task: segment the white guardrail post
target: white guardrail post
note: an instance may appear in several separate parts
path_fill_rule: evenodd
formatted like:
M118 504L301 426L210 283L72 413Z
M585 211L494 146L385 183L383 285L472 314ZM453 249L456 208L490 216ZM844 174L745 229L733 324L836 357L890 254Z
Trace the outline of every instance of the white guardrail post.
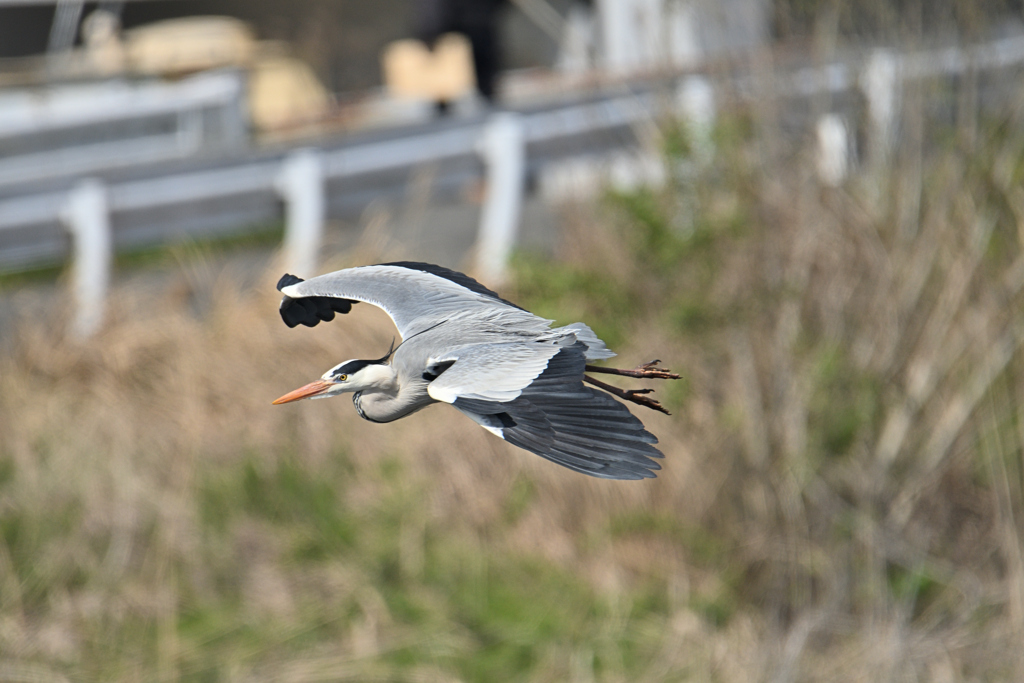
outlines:
M850 146L847 126L843 118L835 113L822 115L816 123L817 153L816 163L818 176L823 184L830 187L837 187L842 184L848 175Z
M712 135L714 129L716 114L714 87L706 77L694 75L684 79L679 86L677 92L677 105L685 121L690 138L694 158L701 165L708 163L713 158L714 146Z
M74 187L69 194L67 202L61 213L61 218L68 228L72 236L72 283L74 314L72 329L73 336L78 339L85 339L96 333L102 324L112 259L112 240L107 191L102 181L87 178Z
M486 167L487 181L477 240L476 269L483 280L500 287L507 279L507 262L517 237L525 177L525 132L521 115L513 113L497 113L485 126L477 147Z
M872 53L860 77L859 84L868 102L869 117L871 122L869 143L871 156L870 163L875 164L882 162L887 158L895 136L895 126L899 105L899 89L902 79L900 68L899 57L887 49L876 49Z
M300 149L291 153L285 158L282 169L275 182L275 187L285 201L285 235L284 244L286 267L290 272L305 277L316 275L317 257L321 242L325 217L325 198L324 165L320 152L312 149Z

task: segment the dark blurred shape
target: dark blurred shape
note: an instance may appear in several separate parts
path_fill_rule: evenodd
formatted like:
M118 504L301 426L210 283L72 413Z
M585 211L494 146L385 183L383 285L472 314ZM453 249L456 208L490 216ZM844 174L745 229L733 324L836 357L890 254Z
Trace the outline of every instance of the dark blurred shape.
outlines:
M495 100L495 81L500 62L500 51L498 26L499 16L504 0L416 0L416 36L431 47L444 33L455 32L467 35L472 47L472 55L478 90L482 96L490 102ZM448 102L439 102L438 107L442 113L447 110Z
M54 17L54 8L45 6L14 6L0 8L0 58L22 57L44 53Z

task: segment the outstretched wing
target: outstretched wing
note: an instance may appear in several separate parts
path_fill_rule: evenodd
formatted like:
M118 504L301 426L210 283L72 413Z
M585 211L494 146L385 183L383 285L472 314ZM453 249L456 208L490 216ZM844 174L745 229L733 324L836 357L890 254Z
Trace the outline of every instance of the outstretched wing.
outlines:
M576 340L571 336L539 341L489 342L456 348L433 359L426 375L432 374L431 369L441 365L448 365L428 386L428 393L435 400L453 404L459 398L491 401L510 401L518 397L524 389L543 373L551 358L555 356L566 343L572 343Z
M392 318L404 339L457 312L487 311L500 308L534 319L531 314L510 303L468 276L442 267L417 262L398 262L346 269L312 278L304 281L292 275L285 275L277 285L284 295L280 309L283 320L291 327L301 324L313 327L322 320L331 320L336 312L347 313L354 302L365 302L380 307Z
M578 342L558 350L547 362L545 369L522 389L514 399L502 401L461 395L452 404L475 421L512 444L530 451L567 468L595 477L613 479L637 479L654 477L660 466L654 459L663 456L653 445L658 441L626 407L608 394L583 386L586 344ZM461 360L438 377L438 381L461 364Z

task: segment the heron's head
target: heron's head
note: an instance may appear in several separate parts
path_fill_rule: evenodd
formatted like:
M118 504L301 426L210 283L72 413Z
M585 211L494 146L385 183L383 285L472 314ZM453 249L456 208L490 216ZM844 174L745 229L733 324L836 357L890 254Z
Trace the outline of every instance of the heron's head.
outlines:
M272 403L276 405L308 398L324 398L344 393L373 390L387 390L393 387L396 377L395 370L386 362L391 354L390 349L388 355L376 360L364 360L356 359L343 362L323 374L321 378L280 397Z

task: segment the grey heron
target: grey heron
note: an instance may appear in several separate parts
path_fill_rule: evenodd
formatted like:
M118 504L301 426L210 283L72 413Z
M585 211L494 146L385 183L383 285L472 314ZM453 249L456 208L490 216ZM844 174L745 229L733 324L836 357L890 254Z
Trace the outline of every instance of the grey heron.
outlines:
M654 478L662 454L653 446L658 440L614 395L667 413L657 402L642 396L650 389L626 391L587 377L586 371L675 380L678 376L656 366L657 360L627 371L590 365L586 362L615 356L587 325L579 322L551 329L552 322L524 310L462 273L426 263L398 262L345 269L305 280L286 273L276 287L284 294L279 312L289 328L301 324L311 327L350 311L353 304L361 301L381 308L392 318L403 340L377 360L348 360L328 370L321 378L274 400L273 404L352 393L356 411L366 420L381 423L391 422L435 403L447 403L502 439L577 472L606 479ZM603 392L584 385L584 381L599 387Z

